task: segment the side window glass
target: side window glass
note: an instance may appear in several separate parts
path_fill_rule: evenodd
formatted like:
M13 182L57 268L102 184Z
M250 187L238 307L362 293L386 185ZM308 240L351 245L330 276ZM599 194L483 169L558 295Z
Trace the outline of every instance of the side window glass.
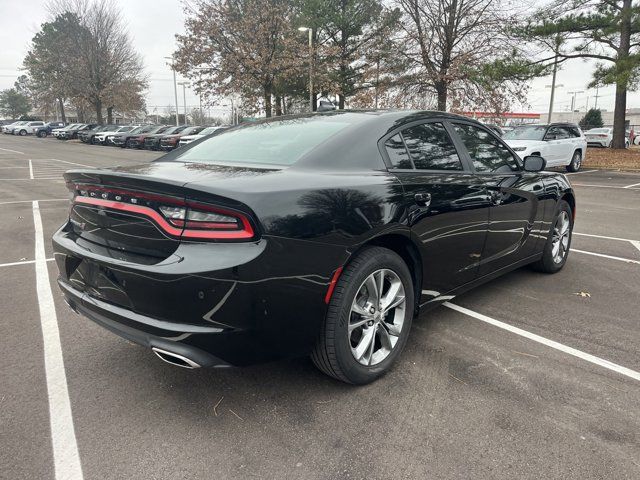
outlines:
M520 171L519 163L514 157L505 145L488 132L475 126L464 124L454 124L455 129L465 146L469 154L477 172L490 173L495 172L499 173L504 172Z
M463 170L462 164L453 143L444 127L441 123L427 123L407 128L401 132L412 160L416 169L423 170Z
M414 167L409 157L407 150L400 134L396 134L385 142L385 147L393 168L402 169L413 169Z

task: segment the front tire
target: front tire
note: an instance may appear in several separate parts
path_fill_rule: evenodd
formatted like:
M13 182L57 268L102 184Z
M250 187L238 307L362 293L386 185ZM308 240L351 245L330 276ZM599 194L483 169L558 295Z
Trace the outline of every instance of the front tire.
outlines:
M580 150L576 150L574 153L570 164L566 167L567 171L572 172L576 172L580 170L582 159L582 154Z
M358 385L370 383L387 372L400 354L407 341L414 313L414 292L411 274L405 262L393 251L380 247L370 247L358 254L343 271L336 286L316 345L311 355L314 364L326 374L344 382Z
M552 228L550 232L543 251L543 257L531 265L535 270L546 273L556 273L563 268L567 260L571 244L573 225L573 215L570 205L562 199L558 204Z
M21 136L25 136L27 135L27 131L23 129L24 130L20 130L19 135Z

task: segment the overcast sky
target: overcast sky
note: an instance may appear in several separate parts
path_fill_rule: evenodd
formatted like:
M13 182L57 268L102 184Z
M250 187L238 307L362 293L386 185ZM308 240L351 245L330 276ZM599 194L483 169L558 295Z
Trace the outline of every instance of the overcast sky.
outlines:
M163 113L166 106L174 103L172 74L163 57L171 54L175 48L175 34L183 32L183 11L179 0L116 0L128 25L135 46L143 57L147 73L150 78L150 87L147 93L147 104L149 113ZM44 8L45 0L0 0L0 90L11 87L17 76L31 39L48 16ZM587 91L586 87L594 64L580 60L572 60L559 72L557 84L565 85L556 91L555 111L569 110L571 102L570 91L586 90L577 96L577 107L584 111L588 97L589 106L593 106L595 90ZM547 112L550 89L544 87L551 82L550 77L536 80L532 83L528 98L528 105L514 106L513 111ZM598 104L603 109L613 109L614 87L600 88ZM640 108L640 93L631 93L628 99L628 108ZM198 98L187 89L187 108L198 107ZM179 91L179 102L182 111L182 92Z

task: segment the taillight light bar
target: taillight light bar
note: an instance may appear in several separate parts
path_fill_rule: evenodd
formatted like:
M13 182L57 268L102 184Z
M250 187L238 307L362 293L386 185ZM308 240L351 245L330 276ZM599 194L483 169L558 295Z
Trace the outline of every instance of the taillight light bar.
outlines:
M254 238L255 232L248 217L243 213L216 206L188 201L178 198L150 193L82 185L72 184L68 187L74 191L73 202L79 204L91 205L121 211L143 215L151 219L165 233L170 236L186 239L205 240L248 240Z

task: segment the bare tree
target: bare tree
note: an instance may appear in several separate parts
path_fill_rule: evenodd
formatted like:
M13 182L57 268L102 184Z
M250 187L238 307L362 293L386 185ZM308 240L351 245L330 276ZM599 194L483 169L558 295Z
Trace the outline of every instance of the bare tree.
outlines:
M51 0L48 5L49 12L56 18L67 15L74 15L78 25L67 33L67 40L71 46L72 52L67 52L74 60L68 67L74 78L72 95L83 99L94 107L97 123L103 123L103 108L111 109L118 103L117 97L122 94L126 97L135 99L139 106L142 91L147 88L147 80L143 72L142 60L133 47L131 39L126 29L119 9L112 0Z
M445 111L450 104L460 107L465 102L476 105L490 105L498 109L508 95L522 95L524 85L521 78L508 76L511 71L502 60L514 56L513 44L503 34L503 30L510 21L501 0L395 0L404 14L399 51L409 63L403 82L405 95L418 94L435 97L438 109Z
M272 98L278 85L286 83L286 76L302 68L304 60L299 48L301 41L292 23L293 5L289 0L194 0L185 4L187 19L185 23L186 34L177 36L179 49L174 56L177 70L194 81L196 94L211 91L217 94L241 94L246 105L261 103L268 118L272 113Z

